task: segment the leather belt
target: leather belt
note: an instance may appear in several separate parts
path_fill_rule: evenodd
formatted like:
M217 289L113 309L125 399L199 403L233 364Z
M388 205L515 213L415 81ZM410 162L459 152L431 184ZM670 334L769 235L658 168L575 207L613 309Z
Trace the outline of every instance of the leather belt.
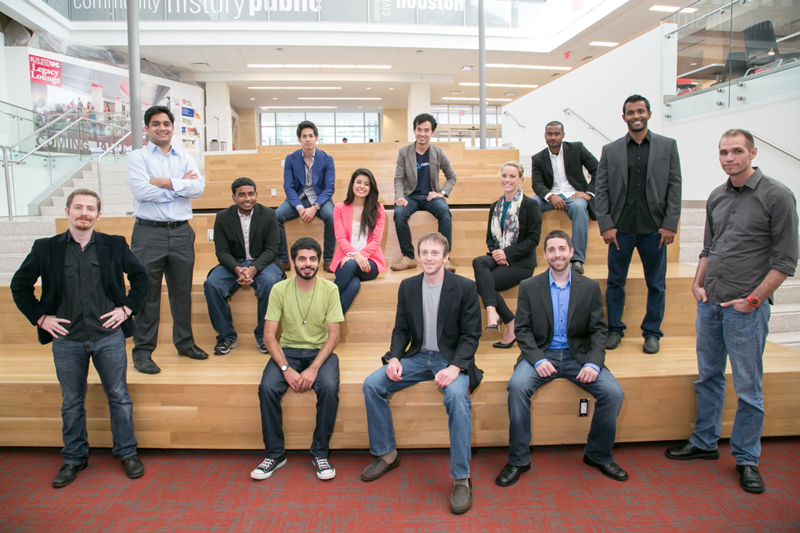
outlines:
M160 221L154 221L137 218L136 223L140 225L150 226L157 227L162 227L170 229L179 227L187 223L189 221L176 221L172 222Z

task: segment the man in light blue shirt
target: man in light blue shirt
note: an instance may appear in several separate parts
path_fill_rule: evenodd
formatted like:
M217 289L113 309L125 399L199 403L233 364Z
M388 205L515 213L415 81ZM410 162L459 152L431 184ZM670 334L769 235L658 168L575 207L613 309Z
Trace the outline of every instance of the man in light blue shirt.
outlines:
M515 329L521 353L508 387L509 429L509 461L495 480L498 485L507 486L516 483L522 473L530 470L531 414L531 397L539 387L559 377L566 378L594 396L596 403L583 460L587 465L598 468L603 474L617 481L625 481L629 475L612 460L617 418L624 396L621 386L604 364L607 327L603 313L602 296L598 283L572 270L569 264L574 252L569 235L560 230L554 230L544 238L544 255L550 267L548 271L522 282L519 287Z
M173 134L174 117L167 107L155 106L147 110L144 117L148 144L141 149L133 151L129 157L127 172L128 182L134 196L134 225L130 248L149 273L149 291L141 311L135 318L134 347L132 357L136 370L150 374L158 373L160 369L151 358L156 347L159 327L162 277L166 276L166 280L173 320L173 341L179 354L194 359L206 359L208 354L195 345L191 325L191 299L195 233L188 222L192 217L191 199L201 197L205 184L194 158L173 149L171 142Z

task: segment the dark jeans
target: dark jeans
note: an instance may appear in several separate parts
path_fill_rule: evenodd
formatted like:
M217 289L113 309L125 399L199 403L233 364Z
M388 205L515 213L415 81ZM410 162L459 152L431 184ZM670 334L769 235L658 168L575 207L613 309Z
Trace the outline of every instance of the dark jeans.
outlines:
M660 233L642 234L623 233L618 232L616 237L620 247L619 251L612 243L608 249L608 275L606 297L609 331L615 331L622 335L627 326L621 321L625 303L625 285L634 248L636 248L642 261L648 292L645 317L641 325L644 337L655 336L659 338L663 337L663 333L660 329L664 314L665 306L667 255L667 246L657 247L661 237Z
M369 272L362 271L355 260L350 260L345 263L338 266L335 275L335 283L339 289L341 304L343 313L346 313L359 291L361 285L361 281L370 281L375 279L378 275L378 269L376 265L373 261L369 260L370 268Z
M520 361L517 365L508 386L509 434L509 464L516 466L525 466L531 462L530 450L531 434L531 397L539 387L557 378L566 378L595 397L596 402L584 454L594 462L600 464L610 464L614 458L612 452L616 431L616 420L622 405L624 394L620 384L608 369L602 368L596 380L587 384L579 382L576 378L583 367L574 357L569 349L565 350L546 350L545 355L555 368L557 372L546 378L541 378L531 363L526 360Z
M412 195L405 198L408 202L407 206L394 206L394 221L398 240L402 254L414 260L414 247L408 222L409 218L415 213L420 210L429 212L438 219L438 231L447 238L452 251L451 224L451 214L447 202L442 198L438 198L428 201L425 196Z
M474 275L477 289L485 307L491 306L495 307L504 325L515 319L515 315L509 308L499 292L517 286L523 280L531 277L534 269L515 266L498 265L490 255L476 257L473 262Z
M329 200L321 205L320 210L316 212L316 217L322 219L324 224L323 261L332 261L335 248L335 237L333 221L334 204ZM275 211L279 224L281 239L279 251L281 262L289 262L289 256L287 246L287 241L284 222L299 218L299 213L287 200L276 209ZM309 209L312 205L305 196L301 200L302 206Z
M258 392L259 396L262 422L262 432L265 445L265 457L275 459L285 454L284 437L282 426L282 415L281 400L288 387L282 372L274 360L270 359L264 370ZM332 353L320 368L315 381L312 387L317 396L316 411L316 425L310 451L313 457L327 457L329 452L329 441L333 431L339 403L339 363L337 355ZM318 354L318 350L287 348L282 348L288 365L299 373L309 367Z
M79 342L61 339L54 340L52 347L57 376L62 389L62 431L64 446L62 453L65 463L74 465L81 464L88 460L89 448L86 426L85 401L90 357L98 373L109 404L113 445L112 452L119 460L137 454L137 443L133 431L132 406L126 383L127 357L124 334L119 330L115 333L96 341Z

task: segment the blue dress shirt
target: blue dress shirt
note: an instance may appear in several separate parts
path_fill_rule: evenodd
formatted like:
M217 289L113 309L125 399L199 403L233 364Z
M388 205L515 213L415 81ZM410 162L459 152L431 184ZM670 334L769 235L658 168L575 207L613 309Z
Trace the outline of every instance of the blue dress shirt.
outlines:
M205 182L202 174L197 180L183 179L184 174L191 171L200 174L196 161L186 153L177 152L172 146L165 156L157 145L149 141L146 146L130 153L127 169L127 179L134 197L133 217L153 221L174 222L192 219L191 199L200 197L204 190ZM153 186L150 181L154 176L171 179L173 190Z

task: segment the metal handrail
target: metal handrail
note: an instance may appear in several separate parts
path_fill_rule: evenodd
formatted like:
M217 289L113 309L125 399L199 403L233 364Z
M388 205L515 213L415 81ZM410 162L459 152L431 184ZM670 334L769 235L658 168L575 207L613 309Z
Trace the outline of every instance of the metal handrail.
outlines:
M770 141L756 134L751 131L751 135L755 138L759 140L781 152L799 161L800 161L800 155L795 154L786 149L781 147Z
M13 195L10 177L10 163L8 159L8 149L4 146L0 146L0 149L2 149L3 155L3 161L7 194L8 210L9 221L13 221Z
M115 148L127 138L131 136L133 130L131 130L122 137L110 147L98 156L97 163L98 189L98 195L102 198L103 196L102 191L101 170L100 163L102 158Z
M664 35L667 40L674 34L685 28L690 26L718 12L723 11L728 8L735 4L740 2L744 4L746 0L732 0L731 2L721 7L707 13L695 19L688 23L683 25L672 31Z
M567 108L562 111L568 115L573 114L587 125L590 129L595 131L606 139L610 142L613 140L610 138L594 126L580 115L570 108Z
M201 127L201 131L205 132L206 128L213 120L217 120L218 127L219 129L220 123L218 116L214 116L207 120L207 122ZM203 143L199 143L200 150L201 154L203 151L207 151L209 150L204 150ZM205 141L208 142L208 140L206 137Z
M524 129L527 127L526 126L522 124L512 115L507 111L503 111L503 115L510 117L511 119L515 121L520 128Z

